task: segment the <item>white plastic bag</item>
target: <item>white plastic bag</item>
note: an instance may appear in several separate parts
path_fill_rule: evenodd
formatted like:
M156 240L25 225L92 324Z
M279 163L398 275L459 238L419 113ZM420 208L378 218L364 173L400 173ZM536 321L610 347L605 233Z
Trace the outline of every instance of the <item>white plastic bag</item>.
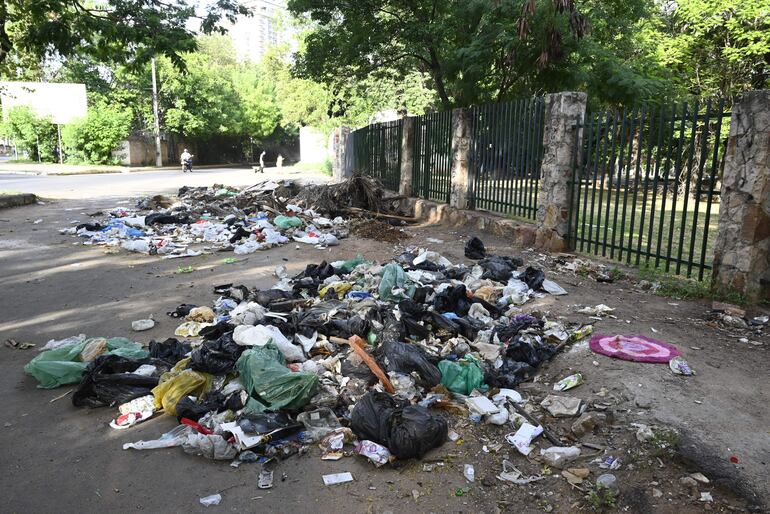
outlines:
M244 325L241 325L236 327L233 333L233 339L237 344L245 346L263 346L272 341L280 350L288 362L302 362L306 360L305 356L300 348L294 345L281 333L279 329L271 325L258 325L253 327Z

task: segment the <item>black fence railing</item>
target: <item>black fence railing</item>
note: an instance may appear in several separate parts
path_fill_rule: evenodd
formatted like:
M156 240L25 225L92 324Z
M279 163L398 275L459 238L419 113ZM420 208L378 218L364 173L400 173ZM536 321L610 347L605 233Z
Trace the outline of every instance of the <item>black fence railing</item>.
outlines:
M573 167L569 223L570 241L573 249L639 265L644 264L689 276L697 272L698 279L703 280L705 271L711 268L719 207L718 196L724 162L730 115L722 101L716 102L644 106L620 112L603 112L588 116L584 124L576 126L576 160Z
M526 218L535 219L543 149L543 138L545 106L543 97L491 104L473 108L471 117L473 140L471 164L471 206Z
M401 160L402 120L395 120L366 126L352 132L354 158L353 163L353 171L363 174L379 179L386 188L396 191L399 189Z
M431 113L415 117L413 156L413 191L415 195L427 199L442 202L448 202L451 188L451 146L452 118L451 111Z

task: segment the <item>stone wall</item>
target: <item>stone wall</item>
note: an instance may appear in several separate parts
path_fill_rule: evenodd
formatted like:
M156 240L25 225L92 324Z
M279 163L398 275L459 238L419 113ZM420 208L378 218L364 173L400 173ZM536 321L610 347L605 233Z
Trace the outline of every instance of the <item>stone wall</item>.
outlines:
M716 290L724 292L739 292L752 302L770 299L770 90L748 92L733 107L722 184L718 231L715 246L713 277L713 285Z

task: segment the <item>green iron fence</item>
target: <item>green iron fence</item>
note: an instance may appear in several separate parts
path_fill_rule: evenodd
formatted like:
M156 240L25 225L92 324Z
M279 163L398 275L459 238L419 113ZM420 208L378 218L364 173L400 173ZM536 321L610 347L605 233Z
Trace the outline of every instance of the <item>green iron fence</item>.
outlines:
M356 130L351 133L353 141L353 171L376 178L388 189L398 191L400 179L402 124L401 120L373 124Z
M451 142L452 122L451 111L446 112L431 113L415 117L414 131L413 191L415 195L431 200L448 203L451 189Z
M537 211L537 200L543 149L543 138L545 106L543 97L491 104L473 108L471 115L473 147L471 161L471 206L478 208L534 219Z
M584 123L576 126L576 149L571 184L572 195L569 222L570 243L574 249L638 265L642 263L689 277L696 273L699 280L703 280L705 270L710 269L719 207L718 197L728 134L730 113L726 111L724 99L716 103L709 100L704 104L646 105L619 112L605 112L588 116Z

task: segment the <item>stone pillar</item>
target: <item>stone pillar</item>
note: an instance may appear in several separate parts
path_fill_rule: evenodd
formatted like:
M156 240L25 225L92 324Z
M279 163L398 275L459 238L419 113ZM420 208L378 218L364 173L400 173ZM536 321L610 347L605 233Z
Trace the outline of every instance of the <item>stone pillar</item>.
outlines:
M469 110L460 108L452 110L452 128L451 151L452 152L450 206L460 209L466 209L468 205L470 156L471 142L471 118Z
M340 180L344 180L352 176L352 166L351 168L352 153L349 142L351 141L350 134L351 132L349 127L343 126L335 129L332 135L332 175L334 179Z
M402 128L401 153L400 176L399 194L406 197L412 196L414 144L414 135L415 117L403 117Z
M770 90L748 92L733 105L721 190L717 237L715 243L712 279L714 289L721 292L737 292L744 295L751 303L770 299Z
M570 183L575 150L575 138L581 137L582 129L578 130L573 126L584 121L587 95L580 92L563 92L545 96L545 127L543 139L544 152L538 198L536 246L547 251L559 252L567 250L568 223L571 204Z

